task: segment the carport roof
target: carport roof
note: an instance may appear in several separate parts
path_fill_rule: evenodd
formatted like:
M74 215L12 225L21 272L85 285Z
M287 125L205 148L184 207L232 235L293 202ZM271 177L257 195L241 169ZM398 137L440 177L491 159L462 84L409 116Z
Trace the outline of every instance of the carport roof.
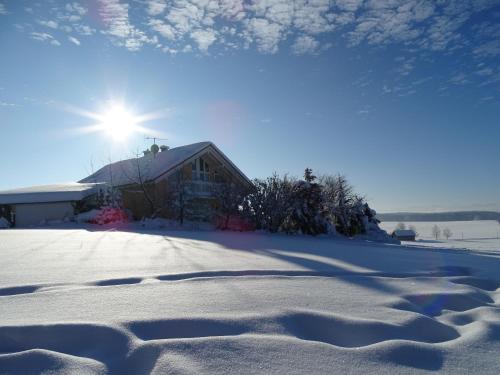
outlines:
M72 182L70 183L66 183L36 186L0 191L0 204L12 204L35 203L59 202L72 201L78 201L97 192L97 187L103 184L87 183L80 183Z

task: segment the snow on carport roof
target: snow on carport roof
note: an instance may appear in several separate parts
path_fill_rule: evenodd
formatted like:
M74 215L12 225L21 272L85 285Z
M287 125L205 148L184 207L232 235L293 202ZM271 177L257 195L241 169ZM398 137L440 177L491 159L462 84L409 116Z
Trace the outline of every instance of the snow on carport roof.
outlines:
M189 159L211 146L215 150L241 175L243 179L250 183L247 177L211 142L206 141L178 147L167 150L154 155L150 154L142 157L124 160L109 164L103 167L89 176L79 181L80 183L101 182L105 182L114 186L120 186L137 183L138 168L139 169L143 180L148 181L154 180L174 169Z
M65 183L46 185L35 186L8 190L0 191L0 204L11 204L34 203L61 202L68 201L77 201L97 192L97 186L102 184L86 183L80 183L72 182L70 183Z

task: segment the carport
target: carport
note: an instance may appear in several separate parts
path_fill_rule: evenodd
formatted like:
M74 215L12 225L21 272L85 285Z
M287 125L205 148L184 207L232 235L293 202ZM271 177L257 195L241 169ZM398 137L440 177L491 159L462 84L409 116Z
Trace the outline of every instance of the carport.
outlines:
M20 227L24 227L35 226L54 221L63 221L70 220L75 214L75 209L85 201L90 200L97 195L99 188L103 184L85 183L66 183L58 184L37 186L1 191L0 192L0 215L6 218L13 226Z

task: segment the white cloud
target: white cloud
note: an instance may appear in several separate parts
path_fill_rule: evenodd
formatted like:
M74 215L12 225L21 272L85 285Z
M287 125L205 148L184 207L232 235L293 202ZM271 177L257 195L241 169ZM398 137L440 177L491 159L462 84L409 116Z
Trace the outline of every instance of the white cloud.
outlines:
M148 44L180 53L188 45L204 52L214 45L222 46L221 50L246 49L254 47L262 53L276 53L282 44L289 45L293 53L320 53L332 46L333 38L342 37L352 46L363 44L376 45L399 44L412 52L423 50L450 52L464 48L476 58L493 58L500 55L500 25L494 21L482 21L477 26L470 22L473 17L498 3L494 0L169 0L139 0L128 2L121 0L96 0L96 13L103 25L99 31L83 23L89 11L81 2L73 1L64 5L50 7L48 13L56 18L52 21L39 21L42 25L81 35L89 36L97 32L106 35L117 45L136 51ZM408 60L402 63L399 70L400 75L408 74L416 64Z
M66 4L65 9L67 11L71 13L75 13L80 15L81 16L85 15L87 13L87 9L83 7L83 6L76 2L72 2L74 3L70 3Z
M0 3L0 15L5 15L9 13L7 11L4 4L2 3Z
M37 22L43 26L54 29L57 29L58 27L58 23L55 21L51 20L47 21L41 20Z
M206 52L210 46L211 45L215 42L217 38L215 33L214 31L210 29L205 29L207 30L196 30L190 34L191 38L197 43L198 47L202 52Z
M332 31L336 27L333 23L333 19L335 15L331 10L330 6L331 0L316 0L312 1L298 0L295 3L293 18L293 26L301 31L311 34L318 34Z
M482 57L490 57L499 56L500 54L500 37L499 39L486 42L483 43L477 47L473 50L474 54L475 54Z
M484 102L493 100L496 98L493 96L488 96L480 98L480 100Z
M400 59L395 59L399 62L401 62L401 64L396 70L400 75L405 76L409 75L411 71L415 68L415 63L416 59L413 55L413 57L403 57Z
M164 12L167 6L165 0L149 0L147 3L147 13L150 15L155 16L159 15Z
M0 101L0 107L13 107L17 105L15 104L3 101Z
M120 3L119 0L99 0L100 5L99 8L99 14L106 26L108 34L114 36L121 38L127 38L133 30L133 28L129 22L128 13L128 4Z
M95 33L96 31L96 30L87 25L74 25L74 28L79 34L84 35L91 35Z
M171 40L175 40L176 36L176 32L175 28L168 24L158 19L151 19L149 22L149 26L155 31L165 38Z
M363 3L365 1L363 0L336 0L335 3L336 6L341 9L344 10L348 11L353 12L359 9Z
M146 43L153 43L155 39L149 37L142 31L132 26L129 20L128 10L129 6L128 4L122 3L118 0L99 0L99 13L107 28L104 32L114 38L115 41L118 45L123 46L131 51L137 51Z
M61 44L58 40L54 38L51 34L43 32L42 33L38 32L32 32L31 34L31 38L38 41L45 42L49 43L56 46L60 46Z
M278 45L283 36L284 27L277 23L273 23L264 18L252 18L246 22L245 27L246 36L249 43L250 42L254 41L257 45L258 50L264 53L272 54L278 52Z
M488 67L484 68L483 68L476 71L476 74L482 76L489 76L493 74L493 69Z
M293 45L292 46L292 50L294 54L299 54L297 55L314 53L318 50L320 43L312 37L307 35L304 35L297 37Z
M197 6L197 4L190 2L186 0L176 0L173 6L166 16L166 18L177 30L181 35L188 33L200 26L205 14L204 8Z
M68 40L78 46L82 43L76 38L72 36L68 36Z
M465 73L461 72L456 74L449 79L449 82L454 84L457 85L463 85L467 83L468 83L467 76Z

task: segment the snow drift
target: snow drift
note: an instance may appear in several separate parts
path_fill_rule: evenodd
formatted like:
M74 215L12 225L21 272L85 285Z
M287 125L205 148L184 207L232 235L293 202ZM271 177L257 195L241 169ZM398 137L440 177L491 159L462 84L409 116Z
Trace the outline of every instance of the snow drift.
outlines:
M166 373L251 374L397 373L410 374L438 371L445 374L465 374L477 370L479 363L483 374L497 374L500 369L496 354L500 349L500 279L498 275L500 260L497 255L441 249L413 248L355 240L246 233L159 231L124 232L71 229L47 230L5 230L0 233L0 305L0 374L50 373L61 374L162 374Z

